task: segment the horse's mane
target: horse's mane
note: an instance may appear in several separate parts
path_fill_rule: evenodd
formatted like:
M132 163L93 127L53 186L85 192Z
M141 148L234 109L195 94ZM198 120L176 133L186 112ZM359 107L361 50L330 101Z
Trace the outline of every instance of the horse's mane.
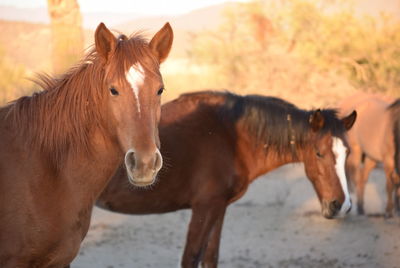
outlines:
M221 117L223 121L230 120L233 124L239 121L242 121L250 135L254 137L257 145L268 147L272 147L279 153L291 152L291 147L290 142L294 140L296 145L300 147L305 145L310 142L309 135L312 130L309 121L310 116L316 110L303 110L288 102L282 99L274 97L268 97L257 95L251 95L241 96L228 92L205 91L196 93L184 94L180 98L189 98L192 100L200 100L211 104L215 98L220 98L224 96L225 100L219 111ZM320 136L329 133L334 136L340 137L344 136L346 130L338 116L338 112L334 109L322 109L321 112L325 120L324 126L319 132ZM287 116L290 115L290 123Z
M387 109L394 112L398 112L400 109L400 98L398 99L397 99L391 104L387 107Z
M108 114L106 110L105 97L108 92L103 90L105 81L106 72L103 64L103 60L96 52L93 46L82 61L70 69L64 74L58 77L51 77L45 74L38 75L34 82L43 90L30 96L24 96L9 104L8 118L13 121L14 125L20 134L26 139L29 145L38 148L47 155L57 169L62 162L62 157L69 151L90 153L90 137L92 129L99 128L104 134L107 130ZM150 64L157 62L147 48L147 42L140 36L133 36L129 39L119 39L116 51L110 62L110 71L117 77L125 77L125 73L133 64L139 61L144 68L154 71ZM148 55L152 60L142 61L143 55Z

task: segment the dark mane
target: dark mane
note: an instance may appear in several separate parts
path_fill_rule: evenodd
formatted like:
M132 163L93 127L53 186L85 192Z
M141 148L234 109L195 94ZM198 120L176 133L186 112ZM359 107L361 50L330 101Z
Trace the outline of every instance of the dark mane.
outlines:
M400 99L395 100L392 104L390 104L387 108L387 109L392 111L395 110L400 109Z
M396 125L400 125L400 98L396 100L391 104L387 107L387 109L390 113L393 121Z
M8 105L8 117L23 136L30 139L26 141L30 146L39 147L43 153L47 154L52 164L58 168L62 162L62 156L68 151L81 152L90 152L90 136L93 129L97 128L107 131L108 114L106 110L105 97L108 92L104 90L106 75L111 74L116 77L124 77L126 72L133 64L140 62L143 67L155 73L154 67L159 65L148 48L148 43L140 36L133 36L129 39L119 39L116 50L110 61L110 68L105 70L103 60L96 52L94 46L83 60L59 77L51 77L47 75L38 75L35 81L43 90L30 96L22 97ZM144 56L148 57L143 60Z
M250 133L256 140L256 144L262 145L266 148L271 147L280 154L292 152L294 148L291 144L295 143L296 149L303 147L311 142L310 137L311 128L308 120L315 110L308 111L300 109L293 104L281 99L273 97L267 97L256 95L250 95L241 97L231 94L227 94L227 103L233 104L236 120L242 120ZM332 109L323 109L321 112L325 119L324 127L319 132L320 135L330 134L340 137L344 135L345 129L342 123L337 117L337 111Z
M250 135L254 137L257 145L267 147L272 147L279 153L284 153L291 152L291 141L295 142L296 146L301 147L311 142L309 136L311 129L309 122L310 115L316 110L303 110L288 102L282 99L274 97L268 97L257 95L251 95L241 96L227 92L223 92L205 91L205 92L185 94L181 97L205 101L208 103L212 102L216 98L225 97L225 101L220 109L220 114L223 121L229 120L233 123L242 121ZM337 137L342 137L346 130L337 115L337 111L333 109L323 109L321 112L326 120L324 126L319 132L320 135L330 134Z

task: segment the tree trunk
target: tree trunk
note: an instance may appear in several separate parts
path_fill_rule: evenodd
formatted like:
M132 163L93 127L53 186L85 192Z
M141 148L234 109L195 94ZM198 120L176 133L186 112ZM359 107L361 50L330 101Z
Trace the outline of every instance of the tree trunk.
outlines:
M56 73L60 73L64 72L81 58L83 52L84 40L83 42L82 19L79 7L77 0L48 0L48 11L51 18L52 42L52 61L53 71Z

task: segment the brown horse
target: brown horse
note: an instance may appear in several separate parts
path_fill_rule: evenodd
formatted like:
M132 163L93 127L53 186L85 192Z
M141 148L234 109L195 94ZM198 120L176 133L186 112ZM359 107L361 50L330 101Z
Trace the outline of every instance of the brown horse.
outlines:
M400 182L399 174L400 166L399 157L400 147L400 99L393 103L389 99L382 96L363 93L359 93L343 101L339 106L344 114L351 110L357 110L358 118L354 126L349 132L348 138L351 151L346 162L346 168L349 179L356 185L357 205L358 214L364 214L364 189L370 172L376 166L377 162L382 162L386 176L387 205L385 212L385 217L391 217L393 214L393 197L395 190ZM400 210L398 194L395 194L396 200L395 204L398 212Z
M285 101L277 98L251 95L243 97L228 93L203 92L183 95L176 100L162 106L162 116L159 127L163 154L168 166L160 171L158 183L148 191L127 187L125 170L121 167L98 200L97 205L108 210L130 214L139 214L162 213L183 209L192 208L192 215L182 262L182 267L197 267L200 261L207 267L217 267L220 236L225 212L228 205L237 200L245 193L250 183L259 176L287 163L304 161L306 173L314 187L321 203L323 216L330 219L340 212L346 213L351 207L344 170L346 151L345 131L351 127L356 117L355 113L341 120L337 118L334 110L304 111Z
M142 186L151 184L162 164L162 159L159 150L158 124L161 107L159 98L164 88L158 66L167 56L171 47L173 36L171 27L167 24L148 42L139 36L117 38L101 23L95 31L95 46L82 62L58 79L41 75L39 82L44 90L29 97L23 97L0 109L0 268L29 267L67 267L77 254L81 242L87 232L94 202L124 159L129 180L135 185Z

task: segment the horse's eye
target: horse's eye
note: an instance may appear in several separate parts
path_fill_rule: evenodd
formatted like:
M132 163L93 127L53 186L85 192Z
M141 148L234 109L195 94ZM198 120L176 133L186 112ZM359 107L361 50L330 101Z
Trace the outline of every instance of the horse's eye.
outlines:
M111 95L115 96L119 95L119 92L113 87L112 87L108 90L110 90Z
M318 158L323 158L323 155L318 151L317 150L316 154Z
M161 95L163 93L164 89L164 87L162 87L158 90L157 95Z

